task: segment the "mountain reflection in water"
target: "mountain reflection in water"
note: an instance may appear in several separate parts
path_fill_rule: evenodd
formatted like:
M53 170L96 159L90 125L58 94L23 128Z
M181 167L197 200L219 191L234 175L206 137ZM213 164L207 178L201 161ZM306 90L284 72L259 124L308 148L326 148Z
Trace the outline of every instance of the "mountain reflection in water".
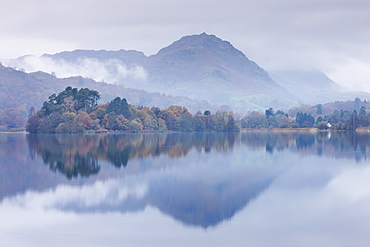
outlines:
M248 133L200 133L122 134L56 135L51 134L23 135L3 135L1 139L1 178L0 200L26 206L30 199L43 202L42 207L77 213L137 212L151 206L187 225L191 225L205 228L217 225L226 220L231 218L264 192L280 175L290 167L297 164L301 156L330 157L341 159L352 159L359 161L367 158L370 139L368 134L359 134L355 132L328 132L310 133L288 132L284 133L264 132L252 132ZM14 166L9 166L8 162L14 162ZM42 200L45 196L49 200Z

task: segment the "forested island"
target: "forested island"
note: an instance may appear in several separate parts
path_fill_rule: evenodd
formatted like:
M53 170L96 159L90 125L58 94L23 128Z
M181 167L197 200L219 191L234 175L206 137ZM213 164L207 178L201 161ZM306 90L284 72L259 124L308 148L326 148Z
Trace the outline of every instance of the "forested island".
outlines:
M233 112L219 111L213 114L208 110L203 113L199 112L193 115L185 107L173 105L164 110L157 107L135 106L128 103L126 99L117 97L108 103L98 105L97 103L100 98L99 92L82 87L79 91L77 88L68 87L57 95L53 93L49 98L49 100L44 102L42 108L36 112L33 107L30 111L29 118L26 127L26 131L32 133L67 133L90 132L106 132L110 131L127 132L162 132L166 131L195 132L213 131L218 132L235 132L239 131L239 127L234 119Z
M237 132L241 129L303 128L317 128L321 130L333 129L338 130L354 130L360 127L368 127L370 123L370 115L367 111L367 102L356 97L355 101L342 103L340 110L335 109L340 102L323 105L294 107L286 113L280 110L275 111L272 107L263 112L252 111L244 117L236 116L231 112L218 110L214 114L207 110L203 112L198 111L194 116L186 107L172 105L165 109L161 109L157 107L137 106L128 103L126 99L117 97L108 103L98 104L100 97L99 92L85 88L77 89L69 86L57 95L53 93L39 111L31 108L25 131L32 133L68 133L91 132L163 132L167 131L190 132Z

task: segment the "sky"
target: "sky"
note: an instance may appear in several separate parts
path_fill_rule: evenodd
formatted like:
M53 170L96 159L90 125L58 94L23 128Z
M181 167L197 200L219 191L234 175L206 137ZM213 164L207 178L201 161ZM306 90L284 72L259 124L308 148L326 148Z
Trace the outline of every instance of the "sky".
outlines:
M78 49L111 50L125 49L142 51L148 56L156 53L161 49L184 36L206 32L228 41L252 60L268 71L286 69L317 69L322 71L339 84L352 90L370 91L370 1L366 0L238 0L231 1L221 0L124 0L66 0L62 1L40 0L15 0L9 1L1 0L0 19L0 59L9 59L31 54L37 56Z

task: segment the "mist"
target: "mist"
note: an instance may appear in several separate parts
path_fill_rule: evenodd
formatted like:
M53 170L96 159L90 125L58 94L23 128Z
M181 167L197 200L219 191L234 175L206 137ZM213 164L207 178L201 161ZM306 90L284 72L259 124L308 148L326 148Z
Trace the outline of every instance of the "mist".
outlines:
M138 65L131 67L126 66L123 62L117 59L111 59L100 61L94 58L79 58L72 62L61 59L56 60L48 57L37 57L29 55L17 59L7 60L3 61L3 65L10 67L29 73L39 71L47 72L54 75L59 78L63 78L75 76L80 76L93 79L96 81L128 86L129 82L136 81L146 82L147 72L143 67Z

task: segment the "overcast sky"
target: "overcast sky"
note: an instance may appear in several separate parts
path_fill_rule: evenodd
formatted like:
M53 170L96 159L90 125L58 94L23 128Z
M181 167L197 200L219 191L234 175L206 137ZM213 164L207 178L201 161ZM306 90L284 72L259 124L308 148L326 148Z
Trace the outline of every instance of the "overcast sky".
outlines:
M2 0L0 12L0 58L14 58L28 54L39 55L77 49L116 50L121 49L142 51L147 55L155 54L160 49L186 35L203 33L213 34L224 40L229 41L249 58L267 70L287 68L318 68L339 84L355 89L370 91L370 1L366 0L206 0L103 0L66 0L62 1L42 0L16 0L8 1Z

